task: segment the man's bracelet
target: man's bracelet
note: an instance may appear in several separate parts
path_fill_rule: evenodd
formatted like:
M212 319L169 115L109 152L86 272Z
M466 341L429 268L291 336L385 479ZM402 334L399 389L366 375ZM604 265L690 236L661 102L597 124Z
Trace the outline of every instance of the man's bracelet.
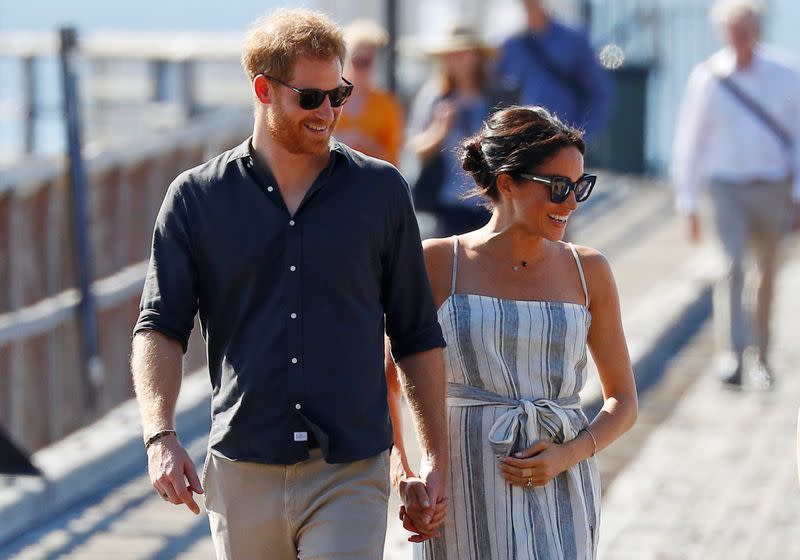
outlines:
M172 429L164 429L156 432L149 436L144 442L144 447L146 451L154 442L167 435L172 434L178 435L177 434L176 430Z
M593 443L593 451L590 457L594 457L597 451L597 442L595 437L591 430L590 430L588 426L585 427L580 430L586 432L590 437Z

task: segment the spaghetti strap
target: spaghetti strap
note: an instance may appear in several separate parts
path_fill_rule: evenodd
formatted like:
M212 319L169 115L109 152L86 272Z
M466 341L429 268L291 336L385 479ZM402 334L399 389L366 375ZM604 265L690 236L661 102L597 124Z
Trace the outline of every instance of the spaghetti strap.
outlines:
M583 268L577 251L572 243L567 243L571 251L576 262L580 278L581 283L585 298L585 304L588 309L589 303L589 298L586 280Z
M453 263L451 284L451 288L450 295L454 295L456 288L457 271L458 265L458 236L454 234L453 239Z

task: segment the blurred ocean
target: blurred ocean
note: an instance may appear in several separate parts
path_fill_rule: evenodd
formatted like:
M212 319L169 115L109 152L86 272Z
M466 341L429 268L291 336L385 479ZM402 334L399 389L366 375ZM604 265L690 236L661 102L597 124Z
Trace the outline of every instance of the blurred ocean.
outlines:
M33 2L22 0L0 0L0 32L8 31L55 32L60 26L73 25L80 31L102 30L195 31L226 31L243 32L250 22L279 5L315 7L318 2L297 0L138 0L121 4L97 0L40 0ZM36 64L37 102L41 112L36 124L37 152L51 154L62 152L64 143L64 132L61 122L60 71L55 59L43 59ZM22 118L16 109L20 102L21 77L20 63L16 60L0 57L0 162L11 160L22 151Z

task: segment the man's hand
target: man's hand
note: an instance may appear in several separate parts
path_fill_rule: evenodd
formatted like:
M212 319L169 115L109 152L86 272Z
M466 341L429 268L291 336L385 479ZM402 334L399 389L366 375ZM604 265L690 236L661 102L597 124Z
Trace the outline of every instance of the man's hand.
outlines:
M700 221L697 213L693 213L688 216L688 226L689 237L692 242L697 243L701 242L701 230Z
M447 498L440 498L433 508L431 508L431 501L428 496L424 481L416 477L401 480L398 490L403 503L400 508L399 516L404 528L413 534L407 539L411 542L421 542L440 535L438 530L447 515Z
M438 529L443 523L447 513L447 500L444 496L443 477L438 468L426 459L422 466L419 477L407 478L399 484L399 491L403 504L401 508L400 516L406 529L416 534L408 539L412 542L420 542L439 535Z
M184 504L195 514L200 514L200 508L193 498L193 493L202 494L203 490L194 465L191 459L174 434L170 434L159 439L150 445L147 451L148 459L148 471L152 485L158 494L165 500L177 505Z

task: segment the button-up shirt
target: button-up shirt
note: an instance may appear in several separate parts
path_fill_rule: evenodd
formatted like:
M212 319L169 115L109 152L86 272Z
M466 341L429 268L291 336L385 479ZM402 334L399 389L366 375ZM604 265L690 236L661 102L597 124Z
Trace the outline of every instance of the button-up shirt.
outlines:
M309 439L318 442L328 462L348 462L372 456L391 446L392 430L388 415L384 369L384 328L396 359L444 345L425 270L418 228L406 183L394 167L333 142L330 161L312 185L294 215L290 216L272 172L256 163L249 141L179 176L169 188L155 224L151 257L135 331L156 330L181 342L185 351L196 311L205 337L212 390L212 424L209 445L213 452L229 459L289 465L308 458Z
M794 176L794 199L800 202L800 143L796 135L800 127L800 78L797 72L776 54L764 48L757 50L749 67L743 70L736 69L734 52L727 47L694 69L688 81L673 146L673 174L677 196L677 207L683 214L697 211L699 189L711 180L739 183L759 181L780 181ZM720 76L729 76L740 89L755 101L795 139L790 151L769 127L720 83Z

